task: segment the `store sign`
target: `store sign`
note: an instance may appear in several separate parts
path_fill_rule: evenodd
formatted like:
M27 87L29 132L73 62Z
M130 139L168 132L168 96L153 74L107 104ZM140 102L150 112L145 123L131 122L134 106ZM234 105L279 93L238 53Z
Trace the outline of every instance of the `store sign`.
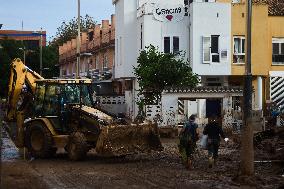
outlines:
M184 6L182 5L174 5L162 4L164 5L159 4L154 8L153 13L153 14L155 18L156 19L163 22L176 22L180 21L184 18L185 12Z

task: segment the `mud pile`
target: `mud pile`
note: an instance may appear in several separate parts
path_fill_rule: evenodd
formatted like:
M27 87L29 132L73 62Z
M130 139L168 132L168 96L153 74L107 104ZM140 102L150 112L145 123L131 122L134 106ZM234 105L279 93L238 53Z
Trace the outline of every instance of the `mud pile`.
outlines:
M284 164L284 128L275 128L277 129L272 129L258 133L254 136L254 140L255 150L257 157L258 158L262 160L277 161L275 160L283 161Z
M155 125L147 124L141 125L115 125L107 126L103 128L97 142L96 148L96 152L101 156L119 156L137 153L149 152L153 150L157 151L162 150L162 147L157 127Z

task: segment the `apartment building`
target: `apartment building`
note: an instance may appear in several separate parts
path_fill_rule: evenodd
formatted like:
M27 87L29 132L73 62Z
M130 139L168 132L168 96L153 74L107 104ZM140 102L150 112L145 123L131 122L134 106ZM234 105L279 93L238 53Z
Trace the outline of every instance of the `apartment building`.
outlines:
M84 78L85 77L92 78L98 93L108 94L113 93L120 93L120 87L119 82L113 81L114 71L115 44L115 17L113 14L111 17L111 22L108 20L102 20L102 24L97 24L94 28L90 28L87 32L82 32L81 37L80 64L80 77ZM59 47L59 52L60 72L60 76L66 78L74 78L76 71L76 52L77 40L73 39L68 41Z
M0 30L0 40L12 40L23 41L23 45L24 44L26 49L33 49L38 48L41 46L39 45L46 46L46 31L31 31L13 30Z
M254 90L253 97L253 109L258 110L263 110L267 101L275 101L284 111L284 77L283 79L284 71L284 46L284 3L277 0L269 0L264 3L265 1L255 0L253 4L252 27L252 64L253 86ZM232 50L232 73L229 79L229 85L242 85L242 75L244 75L246 62L245 61L246 25L246 14L245 16L246 8L243 0L239 2L232 4L232 34L231 38Z
M245 73L245 31L246 23L245 5L243 0L190 0L180 0L176 1L170 0L165 1L159 0L155 1L143 0L131 1L133 0L112 0L115 7L115 12L117 17L116 26L116 35L115 78L129 84L130 88L125 91L126 99L130 99L129 104L127 109L135 116L137 112L136 102L138 85L133 73L133 69L137 64L137 58L141 49L151 44L158 47L163 52L174 52L178 50L184 51L190 62L193 72L197 73L200 77L202 86L213 86L226 87L243 86L243 76ZM284 104L283 88L284 90L283 73L283 52L282 48L284 34L283 33L284 19L283 2L276 0L270 0L266 1L256 0L253 3L253 18L252 61L254 94L253 95L253 108L256 110L263 110L266 100L273 100L280 105ZM217 100L203 100L192 102L186 102L188 106L194 107L189 109L190 113L196 113L201 117L206 117L209 107L213 110L223 108L224 104ZM232 99L226 104L236 111L240 111L241 96L237 96Z

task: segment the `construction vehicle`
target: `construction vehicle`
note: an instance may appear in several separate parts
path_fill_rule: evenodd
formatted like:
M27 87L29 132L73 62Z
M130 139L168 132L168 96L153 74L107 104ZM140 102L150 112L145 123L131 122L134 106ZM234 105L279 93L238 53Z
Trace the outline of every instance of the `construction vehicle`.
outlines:
M53 156L56 152L58 148L63 148L67 151L68 155L71 160L82 160L90 149L95 149L97 154L101 156L123 156L129 154L162 149L157 126L151 123L145 124L134 124L122 125L115 117L108 113L95 107L92 97L92 83L90 79L45 79L41 76L24 65L20 59L15 59L11 65L6 116L7 122L16 125L15 139L15 143L18 148L27 149L31 156L38 158L47 158Z

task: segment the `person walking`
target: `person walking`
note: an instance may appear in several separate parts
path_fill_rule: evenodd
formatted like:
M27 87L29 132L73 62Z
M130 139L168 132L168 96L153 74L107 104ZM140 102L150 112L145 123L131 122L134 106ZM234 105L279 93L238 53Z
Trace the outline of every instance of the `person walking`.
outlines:
M179 150L181 154L182 159L187 169L192 169L193 154L196 148L196 142L198 139L198 134L197 130L198 126L195 122L195 115L191 115L189 119L184 125L184 127L180 133L180 141Z
M207 144L209 160L209 168L212 168L214 164L215 164L218 157L218 152L220 144L220 135L226 142L229 140L225 135L222 128L221 127L218 123L217 118L216 116L213 116L209 118L208 123L205 127L203 133L204 135L208 135L208 144Z

